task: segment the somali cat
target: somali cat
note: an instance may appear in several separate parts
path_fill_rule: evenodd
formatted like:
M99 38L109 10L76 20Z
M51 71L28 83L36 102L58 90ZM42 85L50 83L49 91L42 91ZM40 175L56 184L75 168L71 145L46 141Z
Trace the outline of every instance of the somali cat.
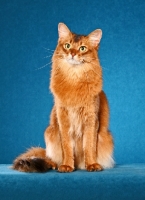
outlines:
M41 148L32 148L25 153L21 155L14 160L13 169L28 172L42 172L46 171L50 168L56 169L57 168L59 172L71 172L76 169L85 169L89 171L100 171L103 169L113 167L114 163L112 156L113 150L113 140L111 134L108 130L109 112L108 103L105 94L102 90L102 71L98 57L98 48L102 36L102 32L99 28L86 36L84 35L78 35L71 32L65 24L59 23L58 27L59 37L58 44L52 58L52 68L50 86L51 91L53 94L55 103L51 113L50 124L45 132L46 150Z

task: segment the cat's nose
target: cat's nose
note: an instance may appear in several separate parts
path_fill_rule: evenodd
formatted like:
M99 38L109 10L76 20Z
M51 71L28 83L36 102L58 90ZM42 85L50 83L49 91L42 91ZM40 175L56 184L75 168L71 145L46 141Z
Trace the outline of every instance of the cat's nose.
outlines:
M72 58L76 55L73 51L72 54L71 52Z

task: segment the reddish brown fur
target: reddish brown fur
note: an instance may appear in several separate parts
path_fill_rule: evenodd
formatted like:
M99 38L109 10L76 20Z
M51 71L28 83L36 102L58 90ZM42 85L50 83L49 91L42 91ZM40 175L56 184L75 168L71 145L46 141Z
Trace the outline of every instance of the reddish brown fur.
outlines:
M46 153L45 149L43 149L39 147L35 148L33 148L29 149L26 153L22 154L16 158L12 167L13 169L18 170L24 172L37 172L41 171L45 172L46 171L50 168L56 169L55 168L57 167L55 163L53 163L50 159L46 157ZM36 164L40 166L39 167L38 166L36 170ZM43 163L40 165L39 161ZM42 161L45 160L44 162ZM38 163L37 161L38 159Z
M70 32L68 28L63 24L59 24L59 38L58 43L52 59L53 62L51 75L50 88L54 96L54 100L55 104L52 110L50 120L50 124L45 132L46 151L38 149L39 155L34 154L35 148L29 151L16 159L14 163L14 167L21 159L31 158L32 156L47 159L48 167L58 165L58 171L63 172L70 172L77 168L85 168L89 171L99 171L104 168L113 167L113 161L112 157L113 147L113 142L111 134L108 130L109 118L109 111L107 99L102 89L102 70L99 61L97 52L99 43L101 38L101 31L97 30L86 36L78 36ZM81 52L79 48L84 45L88 50L85 52ZM65 45L67 43L71 44L71 49L65 49Z

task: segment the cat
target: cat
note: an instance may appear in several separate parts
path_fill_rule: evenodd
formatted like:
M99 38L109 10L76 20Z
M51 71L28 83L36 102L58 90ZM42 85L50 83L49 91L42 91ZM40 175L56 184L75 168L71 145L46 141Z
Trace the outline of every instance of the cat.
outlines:
M108 102L105 94L102 89L102 69L99 62L98 53L99 46L102 35L102 30L97 29L88 35L79 35L72 33L64 23L58 23L58 33L59 35L58 44L54 52L52 59L52 67L50 83L50 89L54 97L54 106L51 113L50 119L50 123L45 132L45 137L46 149L38 147L32 148L25 153L16 158L13 163L13 169L26 172L46 172L49 168L56 169L60 172L71 172L77 169L85 169L88 171L100 171L107 168L111 168L114 166L113 153L114 144L113 143L113 138L108 129L109 119L109 111Z

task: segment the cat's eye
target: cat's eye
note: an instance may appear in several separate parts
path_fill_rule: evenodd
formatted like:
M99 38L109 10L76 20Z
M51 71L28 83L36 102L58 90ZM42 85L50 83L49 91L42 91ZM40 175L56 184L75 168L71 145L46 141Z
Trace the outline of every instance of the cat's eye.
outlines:
M67 42L64 46L65 49L70 49L71 45L68 43Z
M82 52L86 52L87 48L86 46L82 46L78 49Z

